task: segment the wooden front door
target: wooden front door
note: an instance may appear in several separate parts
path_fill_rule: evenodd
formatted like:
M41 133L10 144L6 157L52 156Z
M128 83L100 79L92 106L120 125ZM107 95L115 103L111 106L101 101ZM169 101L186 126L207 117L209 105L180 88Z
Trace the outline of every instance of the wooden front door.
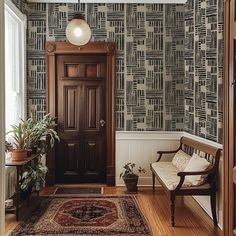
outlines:
M79 47L66 42L46 42L46 82L47 102L46 100L47 111L53 116L57 117L59 122L58 131L61 138L61 142L47 154L46 162L49 169L46 182L47 185L53 185L57 182L77 183L82 182L103 182L111 186L115 185L115 52L116 44L111 42L91 42L83 46Z
M56 59L57 75L57 100L58 122L58 133L61 140L56 149L56 180L58 183L105 182L106 172L106 105L105 94L106 88L105 84L106 78L106 56L102 55L72 55L58 55Z

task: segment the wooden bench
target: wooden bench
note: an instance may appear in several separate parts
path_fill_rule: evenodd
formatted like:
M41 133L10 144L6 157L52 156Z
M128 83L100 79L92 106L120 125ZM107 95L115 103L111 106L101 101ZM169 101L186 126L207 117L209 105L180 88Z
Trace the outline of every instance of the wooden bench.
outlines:
M174 226L175 224L175 196L192 195L209 195L210 197L211 207L214 224L217 225L216 205L217 180L219 169L219 164L221 149L208 145L204 143L198 142L185 137L182 137L180 141L180 145L177 150L169 151L158 151L159 156L158 157L157 162L151 164L151 168L153 179L153 190L155 190L155 177L163 187L168 196L170 200L171 221L171 225ZM179 171L176 167L175 169L171 167L172 162L159 162L162 158L164 154L173 154L178 152L180 149L190 156L194 153L198 154L209 162L210 162L210 166L204 171L195 171L189 172ZM206 176L206 180L203 184L196 186L185 186L185 177L192 175L202 175ZM173 178L177 178L173 180L177 182L175 185L170 185L167 180L171 174ZM168 172L168 166L173 169L174 170Z

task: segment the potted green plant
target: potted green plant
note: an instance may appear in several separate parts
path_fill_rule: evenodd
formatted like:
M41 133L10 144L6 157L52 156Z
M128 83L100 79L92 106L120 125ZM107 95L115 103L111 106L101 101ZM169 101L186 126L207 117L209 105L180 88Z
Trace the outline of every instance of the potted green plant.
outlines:
M28 147L33 147L37 146L38 152L40 155L38 162L31 162L31 164L25 167L20 181L20 187L22 192L22 196L26 196L30 194L33 189L39 191L44 187L46 175L49 169L41 163L41 157L46 154L49 149L53 148L56 140L61 141L55 130L56 125L55 118L50 115L51 114L46 114L41 120L36 122L33 118L29 118L26 123L28 136Z
M12 142L13 140L12 160L15 161L20 161L24 160L27 156L27 149L28 139L28 135L26 131L26 127L24 122L23 121L17 125L12 125L12 130L7 133L7 134L11 134Z
M55 118L50 115L51 114L46 114L41 120L37 122L32 118L30 118L26 121L25 121L27 129L28 137L28 145L27 143L28 148L32 150L32 154L36 152L39 147L40 149L40 153L44 153L49 149L53 147L56 140L60 141L59 136L58 136L56 131L55 130L56 125ZM48 146L47 137L50 141Z
M55 128L57 125L55 120L57 119L53 117L49 114L46 114L41 121L37 122L37 123L34 128L35 132L36 134L37 132L37 137L39 142L40 152L42 153L46 153L49 149L53 148L56 140L59 141L60 141L60 139L55 129Z
M123 167L125 171L120 173L120 178L122 177L124 181L128 192L137 192L138 189L137 186L139 176L136 174L134 172L135 163L129 163L125 164L124 167ZM143 172L144 173L147 171L144 168L140 167L139 166L138 171L139 173Z
M36 121L31 117L26 120L22 120L18 125L12 125L12 130L6 134L11 134L13 145L13 149L11 147L10 143L5 142L5 149L9 151L13 150L12 154L12 160L17 161L24 160L27 156L27 152L30 148L31 152L35 146L40 156L39 160L36 162L31 162L29 165L25 166L20 180L20 185L21 191L23 196L28 195L34 189L38 191L44 186L46 174L49 169L41 163L41 158L49 149L53 148L56 140L60 141L59 137L55 129L56 125L55 118L50 115L51 114L46 114L40 121ZM15 157L15 152L19 152L20 149L25 153L21 159Z

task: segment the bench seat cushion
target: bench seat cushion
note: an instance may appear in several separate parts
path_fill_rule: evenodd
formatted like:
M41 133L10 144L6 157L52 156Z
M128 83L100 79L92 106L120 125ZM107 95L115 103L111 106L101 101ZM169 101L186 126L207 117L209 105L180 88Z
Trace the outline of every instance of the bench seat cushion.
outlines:
M169 190L174 190L177 186L180 180L180 177L176 174L181 171L174 165L173 166L172 162L156 162L151 164L152 168L162 181L168 189ZM182 188L187 187L191 187L192 185L191 183L185 180L182 186Z

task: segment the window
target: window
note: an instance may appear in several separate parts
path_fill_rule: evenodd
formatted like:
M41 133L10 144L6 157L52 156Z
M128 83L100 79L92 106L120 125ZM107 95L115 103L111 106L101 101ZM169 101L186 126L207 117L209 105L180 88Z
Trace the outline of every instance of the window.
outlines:
M26 101L25 97L26 93L25 91L26 85L26 59L26 16L19 11L13 3L9 0L7 0L5 6L5 79L5 119L6 131L10 130L12 124L18 123L21 119L25 119L26 109Z

